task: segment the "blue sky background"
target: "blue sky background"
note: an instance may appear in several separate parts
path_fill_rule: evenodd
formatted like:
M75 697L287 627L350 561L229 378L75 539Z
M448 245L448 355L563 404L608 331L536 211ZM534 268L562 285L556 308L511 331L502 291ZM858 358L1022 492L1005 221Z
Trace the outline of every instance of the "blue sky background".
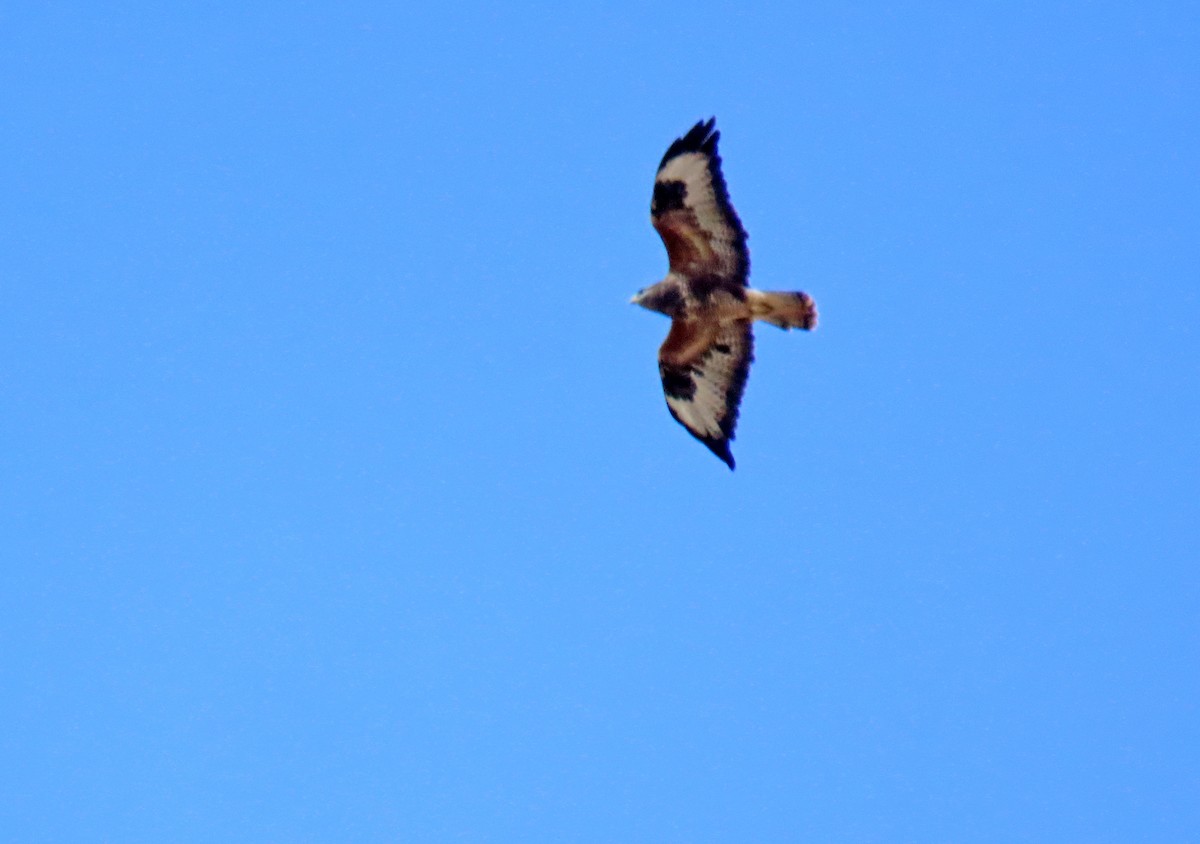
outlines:
M823 4L397 4L10 4L0 9L0 725L0 829L9 841L495 841L1184 842L1200 836L1200 14L1193 3ZM666 144L710 113L717 115L732 198L749 231L756 285L810 290L823 317L812 336L761 329L731 473L668 417L654 363L667 323L626 300L666 271L665 253L647 219L652 175Z

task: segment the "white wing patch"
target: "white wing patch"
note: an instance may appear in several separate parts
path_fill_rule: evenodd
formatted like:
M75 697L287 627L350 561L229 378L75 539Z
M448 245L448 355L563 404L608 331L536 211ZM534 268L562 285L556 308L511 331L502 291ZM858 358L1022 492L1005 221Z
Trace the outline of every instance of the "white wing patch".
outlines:
M715 234L724 234L726 239L731 240L732 233L726 224L724 211L716 200L716 193L713 189L713 177L708 168L708 156L698 152L684 152L666 163L654 180L660 182L682 181L685 189L683 200L684 207L696 215L696 221L710 238Z
M702 360L689 368L694 389L693 397L689 399L667 396L668 403L676 412L687 427L700 436L720 439L723 435L721 421L727 417L730 411L727 399L728 386L732 381L731 355L710 350Z
M713 213L715 209L711 177L709 171L709 157L703 153L692 152L678 155L666 162L656 175L656 182L682 181L687 188L687 205L699 211L702 205L712 205L703 209L708 213Z

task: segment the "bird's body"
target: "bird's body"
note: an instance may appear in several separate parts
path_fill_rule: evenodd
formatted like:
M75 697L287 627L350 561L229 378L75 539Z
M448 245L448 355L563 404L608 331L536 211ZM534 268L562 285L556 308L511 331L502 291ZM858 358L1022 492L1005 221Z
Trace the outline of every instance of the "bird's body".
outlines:
M816 327L817 312L811 297L801 292L762 292L748 287L749 261L745 232L729 201L717 151L718 134L711 120L699 123L667 149L657 173L651 209L652 222L667 248L671 270L664 280L637 293L632 302L670 317L673 324L659 351L659 370L668 407L673 417L731 468L735 467L729 444L734 437L739 406L753 356L752 322L759 319L785 329Z

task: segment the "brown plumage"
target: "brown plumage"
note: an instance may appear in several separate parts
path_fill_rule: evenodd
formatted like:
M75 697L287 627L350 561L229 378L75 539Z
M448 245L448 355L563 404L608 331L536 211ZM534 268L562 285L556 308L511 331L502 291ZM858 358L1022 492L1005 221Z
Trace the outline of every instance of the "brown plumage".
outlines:
M657 172L651 208L652 222L668 251L669 273L664 280L637 293L632 302L667 315L673 322L659 353L659 369L668 408L674 418L732 469L735 465L729 444L734 438L739 406L753 356L753 320L762 320L784 329L814 329L818 315L812 298L802 292L764 292L748 288L749 260L745 231L730 202L717 151L718 132L714 129L715 119L699 123L669 146Z

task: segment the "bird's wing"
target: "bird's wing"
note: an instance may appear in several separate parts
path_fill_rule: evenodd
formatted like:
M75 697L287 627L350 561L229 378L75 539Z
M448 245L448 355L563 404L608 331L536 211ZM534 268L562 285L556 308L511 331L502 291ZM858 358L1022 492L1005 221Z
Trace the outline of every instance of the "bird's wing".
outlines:
M742 320L720 323L711 321L675 319L659 353L659 368L667 404L672 416L732 469L735 465L729 443L733 440L739 407L753 356L753 337L750 321Z
M714 129L715 119L697 123L687 134L672 143L663 158L656 176L651 208L652 222L666 246L671 270L686 275L715 275L744 286L750 269L746 243L747 235L730 202L717 149L719 132Z

